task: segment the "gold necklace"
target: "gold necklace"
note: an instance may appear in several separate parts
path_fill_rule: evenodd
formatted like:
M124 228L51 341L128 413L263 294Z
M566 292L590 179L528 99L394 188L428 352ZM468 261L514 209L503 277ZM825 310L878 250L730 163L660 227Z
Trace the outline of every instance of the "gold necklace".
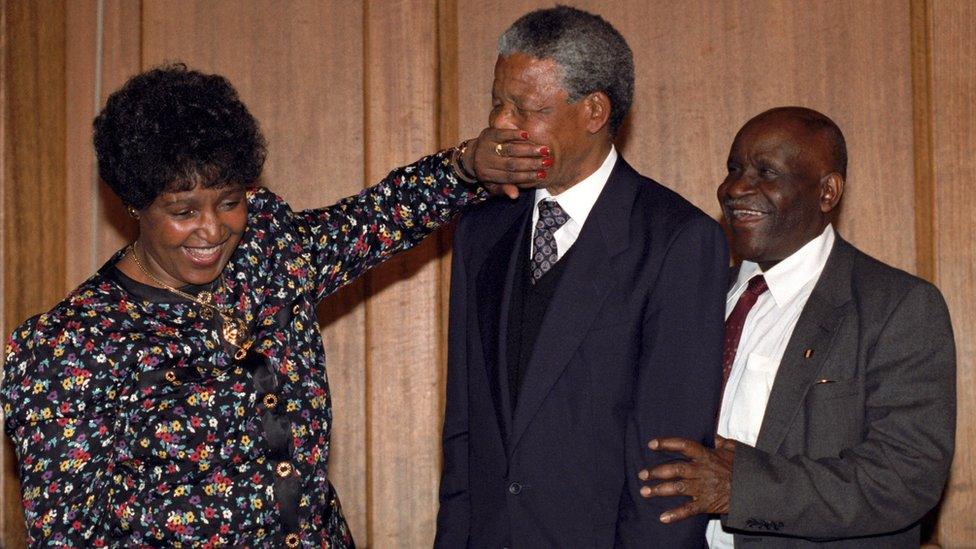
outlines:
M201 306L201 316L206 319L212 318L213 311L220 316L222 322L221 335L226 342L237 349L234 355L235 359L239 360L243 359L252 343L249 338L245 322L211 303L212 297L211 292L201 292L199 297L180 290L167 284L149 272L139 259L135 249L136 241L128 247L127 253L132 257L136 265L145 276L156 284L172 293L189 300ZM223 279L221 274L221 287L223 287Z

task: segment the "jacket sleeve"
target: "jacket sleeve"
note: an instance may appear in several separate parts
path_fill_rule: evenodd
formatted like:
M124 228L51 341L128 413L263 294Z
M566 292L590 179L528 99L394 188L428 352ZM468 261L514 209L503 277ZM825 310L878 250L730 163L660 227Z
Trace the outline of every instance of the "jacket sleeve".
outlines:
M949 471L954 445L955 405L955 347L947 308L939 292L930 284L920 283L911 288L883 322L876 338L866 344L864 440L832 457L813 459L803 456L786 457L739 444L735 454L730 512L723 522L726 526L746 531L768 533L774 526L777 534L818 539L841 538L888 533L911 526L938 502Z
M617 529L618 545L629 547L700 547L704 545L704 532L708 517L698 517L669 525L660 522L659 517L664 511L682 505L684 498L644 498L639 495L638 471L677 458L649 450L647 443L657 436L680 436L711 446L713 442L718 397L721 381L721 357L724 326L724 308L728 268L728 254L724 235L716 222L699 215L681 227L668 246L644 319L643 336L634 406L627 430L627 488L622 496Z
M372 267L420 242L434 230L454 217L466 205L483 200L487 195L483 189L465 185L457 180L450 165L448 151L443 151L391 171L381 182L325 208L292 213L292 231L298 233L302 257L297 263L309 261L317 300L332 293ZM296 264L288 268L303 268Z
M29 546L88 547L105 545L110 510L104 500L108 480L114 469L114 428L112 416L99 408L94 397L107 391L105 387L96 385L90 372L84 364L59 359L66 352L71 352L70 341L72 335L63 331L56 337L39 337L33 328L20 328L11 337L7 345L2 396L6 434L11 437L18 460L23 509Z
M459 548L467 546L469 528L470 502L468 492L468 399L466 342L467 336L465 331L467 283L460 242L463 238L460 227L455 236L452 260L451 283L451 296L449 308L449 320L450 334L445 409L442 444L443 450L443 465L439 493L439 507L434 547L441 548Z

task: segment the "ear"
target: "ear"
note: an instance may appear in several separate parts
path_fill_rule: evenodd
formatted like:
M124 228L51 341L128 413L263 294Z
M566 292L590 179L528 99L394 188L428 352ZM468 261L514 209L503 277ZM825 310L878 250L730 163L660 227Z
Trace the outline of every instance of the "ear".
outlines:
M609 98L603 91L597 91L590 94L583 99L584 105L584 111L586 118L586 126L589 133L595 134L607 127L611 110L611 103Z
M828 213L835 209L840 202L842 196L844 191L845 182L842 176L836 172L831 172L822 178L820 184L820 208L822 213Z

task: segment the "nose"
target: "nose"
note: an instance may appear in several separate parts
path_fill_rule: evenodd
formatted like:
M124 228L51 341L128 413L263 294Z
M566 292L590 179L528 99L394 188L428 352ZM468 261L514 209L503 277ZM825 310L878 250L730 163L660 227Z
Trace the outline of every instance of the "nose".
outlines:
M221 219L220 213L212 209L205 209L200 217L200 223L197 229L198 235L208 243L213 244L222 241L224 236L226 226Z
M723 194L729 198L735 199L752 193L754 190L753 180L747 174L745 170L735 173L730 173L723 182L720 188L720 194Z
M494 129L509 129L514 130L519 129L515 117L512 106L508 105L502 105L493 110L489 118L489 125Z

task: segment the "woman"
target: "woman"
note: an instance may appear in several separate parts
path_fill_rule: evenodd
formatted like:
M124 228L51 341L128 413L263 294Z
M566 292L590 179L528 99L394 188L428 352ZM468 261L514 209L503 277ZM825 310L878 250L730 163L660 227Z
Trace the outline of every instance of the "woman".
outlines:
M7 430L17 449L30 544L85 547L202 546L354 546L327 471L332 414L322 343L315 315L316 303L369 268L411 246L466 205L480 201L485 193L473 184L475 174L490 182L493 172L511 182L530 182L543 164L537 149L514 132L485 130L479 138L393 171L379 184L325 209L294 212L274 193L256 186L267 150L257 124L226 79L173 65L141 73L112 95L95 121L95 145L101 176L139 221L139 237L49 312L28 320L13 333L7 348L2 398Z

